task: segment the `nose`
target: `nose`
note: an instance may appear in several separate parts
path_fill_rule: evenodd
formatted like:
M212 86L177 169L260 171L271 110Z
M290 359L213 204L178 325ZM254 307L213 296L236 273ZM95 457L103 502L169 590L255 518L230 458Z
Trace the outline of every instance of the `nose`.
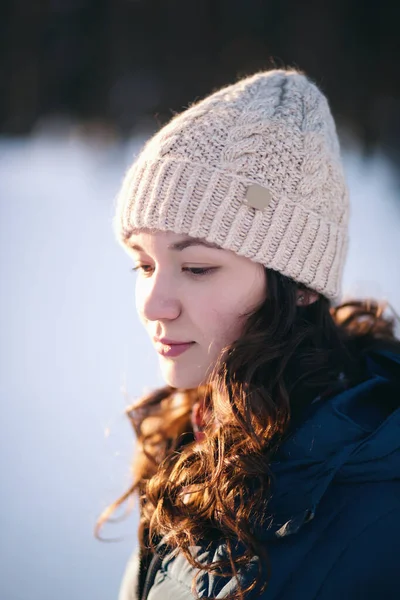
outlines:
M181 314L182 307L178 292L177 286L169 279L165 275L159 274L154 274L152 278L138 283L136 289L136 306L140 317L146 321L151 321L174 320Z

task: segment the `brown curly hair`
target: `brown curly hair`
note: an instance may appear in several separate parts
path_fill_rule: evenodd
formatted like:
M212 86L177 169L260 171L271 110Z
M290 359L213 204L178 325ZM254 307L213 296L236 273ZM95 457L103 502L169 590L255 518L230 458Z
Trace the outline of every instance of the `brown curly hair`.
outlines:
M371 300L350 301L333 308L329 300L321 295L315 303L302 307L296 304L296 289L305 287L272 270L265 269L268 285L268 296L259 308L247 316L241 337L223 349L207 383L196 389L181 391L168 385L145 396L126 410L137 436L137 442L133 466L133 483L126 493L104 511L97 523L97 531L116 509L134 494L139 493L140 505L139 539L142 553L149 554L161 538L172 547L180 549L193 566L228 577L236 574L239 567L246 566L254 555L259 556L269 571L266 552L251 533L250 516L261 515L270 489L269 466L275 451L288 433L289 425L318 394L329 395L363 381L367 376L363 359L367 351L380 346L400 352L400 341L395 338L395 320L384 315L387 305ZM188 549L205 539L225 541L228 558L206 565L198 563ZM191 421L192 407L198 402L204 403L213 417L206 425L204 441L196 442ZM255 579L245 590L239 587L232 597L241 599L258 584ZM238 542L246 549L234 558L233 549ZM250 488L252 502L245 502ZM264 591L269 577L259 591Z

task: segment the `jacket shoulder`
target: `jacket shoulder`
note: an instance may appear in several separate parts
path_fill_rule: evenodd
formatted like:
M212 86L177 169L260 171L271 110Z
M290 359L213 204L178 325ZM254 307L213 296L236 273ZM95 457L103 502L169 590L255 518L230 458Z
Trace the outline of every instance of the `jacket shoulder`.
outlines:
M344 600L344 598L384 598L388 600L394 600L399 597L398 582L398 558L400 554L400 505L399 505L370 523L348 544L332 565L317 596L321 600L332 600L340 597ZM345 589L345 596L342 595Z
M137 590L139 571L139 550L135 550L132 554L129 559L126 566L121 583L118 598L118 600L139 600L137 597Z
M149 594L148 600L193 600L194 597L199 599L208 597L223 598L231 594L237 587L237 577L223 577L217 573L213 573L206 570L194 568L181 552L172 552L163 559L162 567L158 573ZM189 548L192 555L201 564L208 565L222 559L228 559L226 544L222 542L214 542ZM241 583L244 587L259 574L259 558L255 555L248 564L239 568L237 573ZM243 545L238 542L232 550L233 557L242 555L244 551Z

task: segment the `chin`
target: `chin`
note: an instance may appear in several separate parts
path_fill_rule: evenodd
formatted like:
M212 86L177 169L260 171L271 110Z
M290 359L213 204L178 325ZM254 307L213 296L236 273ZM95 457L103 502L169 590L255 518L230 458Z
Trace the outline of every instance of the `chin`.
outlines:
M162 369L162 376L166 384L176 388L183 389L192 389L197 387L203 383L205 377L199 377L199 375L191 374L187 372L180 373L173 369Z

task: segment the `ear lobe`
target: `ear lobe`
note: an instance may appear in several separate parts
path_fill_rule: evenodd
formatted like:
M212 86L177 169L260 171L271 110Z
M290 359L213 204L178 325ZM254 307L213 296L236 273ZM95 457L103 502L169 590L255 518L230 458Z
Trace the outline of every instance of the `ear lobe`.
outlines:
M297 300L296 302L297 306L307 306L314 303L318 300L319 296L318 292L314 292L309 290L298 290L297 293Z
M319 298L319 294L315 292L311 292L309 295L308 302L308 304L312 304L316 302Z

